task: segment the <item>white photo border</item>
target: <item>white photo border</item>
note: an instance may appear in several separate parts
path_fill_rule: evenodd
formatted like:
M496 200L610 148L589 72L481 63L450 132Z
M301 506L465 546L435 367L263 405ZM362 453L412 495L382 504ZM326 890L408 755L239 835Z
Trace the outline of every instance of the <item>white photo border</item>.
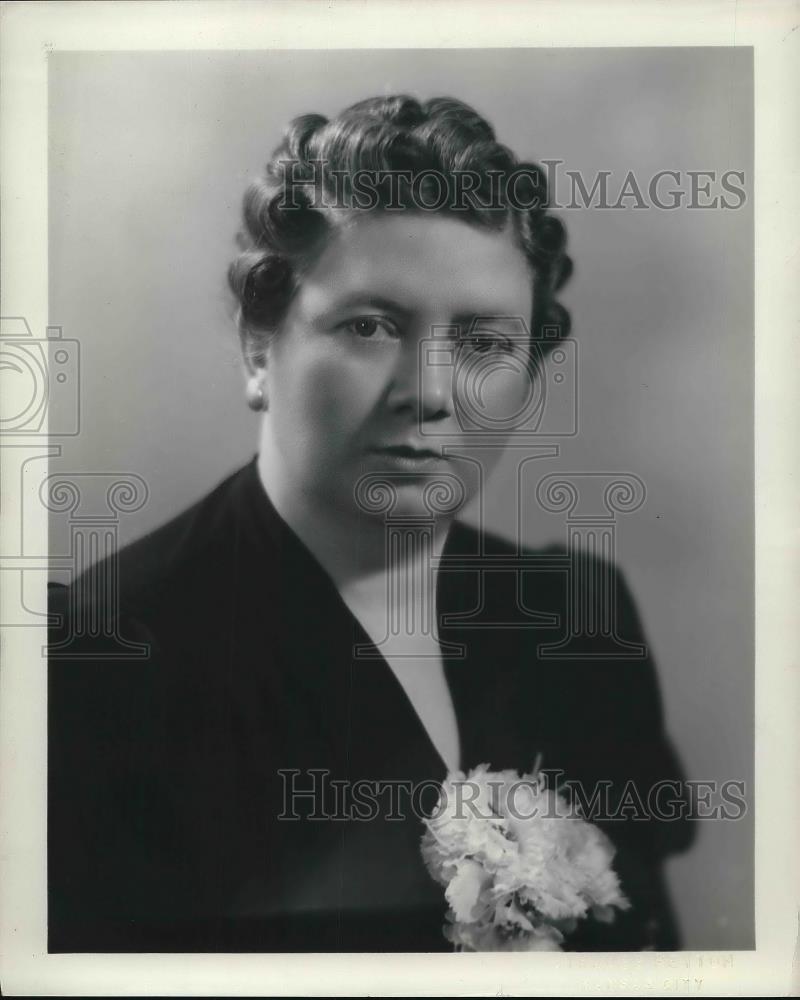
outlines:
M248 2L132 2L2 3L2 62L0 167L2 180L2 315L24 316L36 332L48 327L47 59L52 51L350 48L734 46L753 47L755 82L755 249L756 783L756 950L726 953L395 955L196 954L48 955L46 949L46 669L43 629L4 629L0 683L0 751L2 894L0 913L0 975L6 995L534 995L797 994L799 978L792 970L797 938L798 830L798 668L792 628L796 614L798 533L792 520L798 497L796 428L798 163L797 71L800 40L797 3L724 0L710 2L495 0L491 5L470 0L355 0ZM29 498L15 494L3 476L3 541ZM47 536L46 511L41 510L36 530Z

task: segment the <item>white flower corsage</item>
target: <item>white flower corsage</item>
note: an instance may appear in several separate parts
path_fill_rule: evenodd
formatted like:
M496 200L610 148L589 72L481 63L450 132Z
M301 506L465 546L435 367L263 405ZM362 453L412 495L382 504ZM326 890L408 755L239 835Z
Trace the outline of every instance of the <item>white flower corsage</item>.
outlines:
M429 872L444 888L449 908L444 933L458 951L560 951L566 935L577 926L577 921L590 916L606 923L614 919L614 909L630 908L611 865L615 850L603 832L570 809L564 798L546 787L544 776L535 768L533 774L521 775L511 770L492 772L483 764L467 773L453 771L442 784L437 807L425 822L421 851Z

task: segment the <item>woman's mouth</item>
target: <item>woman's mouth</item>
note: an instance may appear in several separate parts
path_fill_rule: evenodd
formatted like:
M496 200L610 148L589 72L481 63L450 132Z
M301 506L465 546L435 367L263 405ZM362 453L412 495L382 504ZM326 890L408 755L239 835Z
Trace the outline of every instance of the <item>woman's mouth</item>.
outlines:
M377 447L372 449L373 453L379 456L392 466L404 469L416 469L423 470L442 465L447 461L444 457L441 450L429 447L419 447L407 444L397 444Z

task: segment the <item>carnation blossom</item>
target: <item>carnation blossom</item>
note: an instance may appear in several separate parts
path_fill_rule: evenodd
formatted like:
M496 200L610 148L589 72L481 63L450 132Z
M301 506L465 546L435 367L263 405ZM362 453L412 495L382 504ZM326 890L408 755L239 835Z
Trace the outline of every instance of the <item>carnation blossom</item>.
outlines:
M594 825L571 813L565 800L547 787L540 771L527 776L508 770L493 773L485 763L468 773L452 772L443 783L437 807L426 822L421 851L430 874L444 886L449 909L445 935L460 950L558 950L577 921L591 915L604 922L613 919L614 910L630 907L612 867L614 848L607 836Z

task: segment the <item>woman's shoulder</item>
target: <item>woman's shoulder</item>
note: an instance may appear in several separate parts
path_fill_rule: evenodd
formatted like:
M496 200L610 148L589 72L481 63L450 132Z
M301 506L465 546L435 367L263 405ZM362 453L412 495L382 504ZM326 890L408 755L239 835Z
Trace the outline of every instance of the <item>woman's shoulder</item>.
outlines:
M241 529L241 520L237 512L243 490L254 471L252 461L227 477L202 497L158 527L87 568L69 584L50 584L48 597L50 614L63 621L66 615L82 617L92 615L107 622L123 614L145 618L157 608L166 606L221 571Z
M455 571L459 568L500 581L501 576L514 581L526 600L543 606L552 605L548 610L566 612L571 586L581 581L581 599L593 605L607 601L612 595L620 624L637 633L641 632L641 622L636 602L628 580L629 575L614 557L586 548L570 548L564 543L550 540L532 544L460 519L454 524L445 554L444 564Z
M237 513L242 485L249 475L248 465L228 477L198 501L154 531L90 567L69 585L49 585L48 684L52 748L83 741L86 745L121 748L134 761L142 758L167 718L179 718L186 707L186 717L210 718L222 698L226 678L224 649L233 619L225 603L235 574L237 534L242 529ZM165 746L170 741L162 734L159 738Z

